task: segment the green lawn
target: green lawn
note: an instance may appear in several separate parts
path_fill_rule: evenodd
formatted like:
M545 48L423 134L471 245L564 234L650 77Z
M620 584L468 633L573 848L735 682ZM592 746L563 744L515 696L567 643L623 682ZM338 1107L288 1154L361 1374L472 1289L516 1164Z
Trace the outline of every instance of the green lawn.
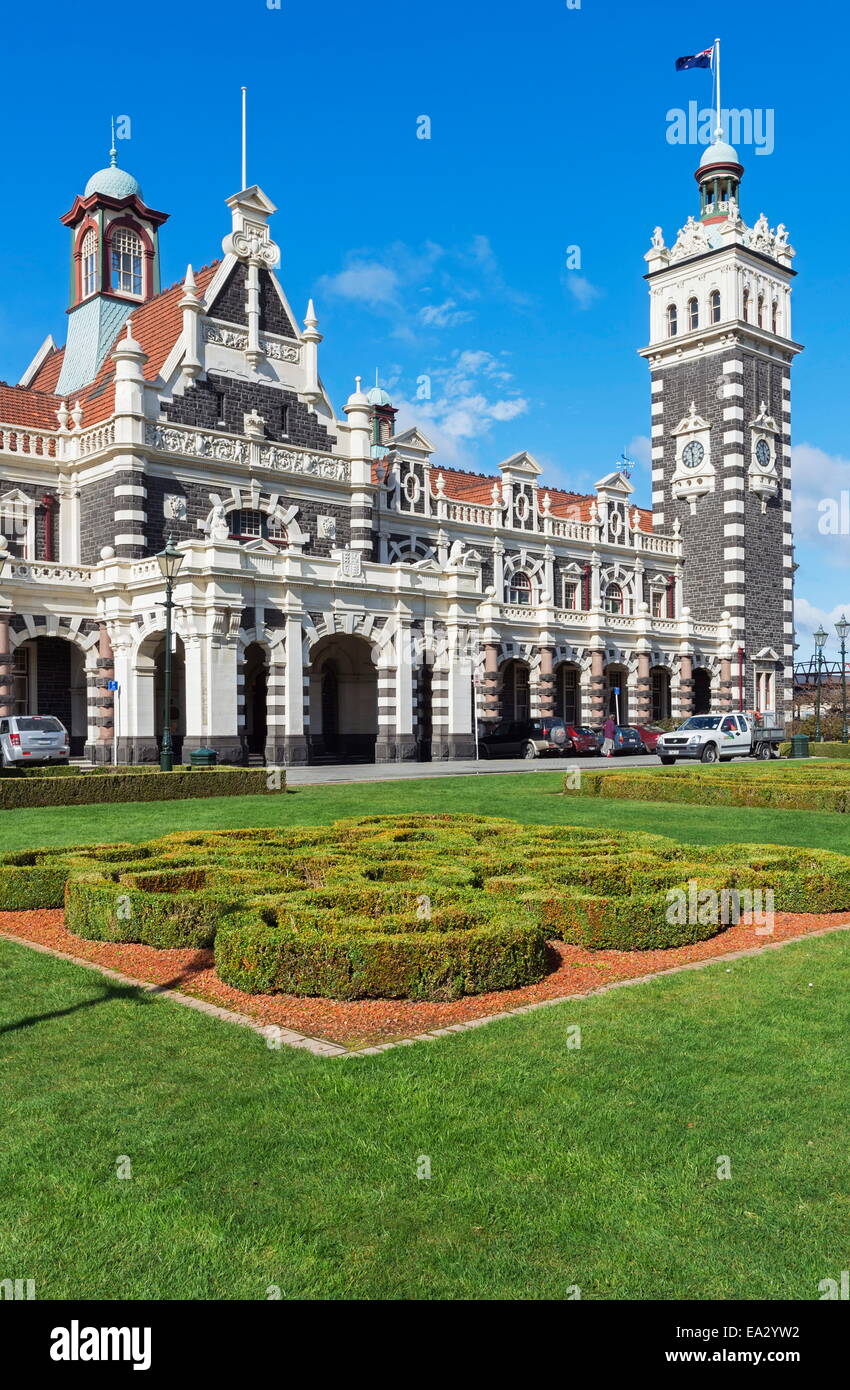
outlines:
M4 1077L0 1153L0 1275L35 1279L37 1298L263 1299L270 1284L292 1298L561 1299L577 1283L583 1299L818 1299L818 1282L847 1266L848 1195L846 1134L850 941L839 934L518 1017L447 1039L356 1060L320 1060L289 1050L271 1051L257 1035L112 984L89 971L0 942L0 1056ZM568 1025L582 1028L582 1049L567 1048ZM419 1155L431 1158L431 1180L416 1178ZM115 1166L126 1154L133 1178L119 1181ZM715 1176L721 1155L732 1161L729 1181Z
M709 844L736 841L806 845L850 852L850 817L828 813L714 808L709 812L699 806L598 800L562 794L563 770L550 773L492 775L306 787L276 795L162 803L43 808L0 813L0 850L115 840L144 840L172 830L226 827L329 823L339 817L368 813L455 811L508 816L527 822L579 824L656 831L687 841Z

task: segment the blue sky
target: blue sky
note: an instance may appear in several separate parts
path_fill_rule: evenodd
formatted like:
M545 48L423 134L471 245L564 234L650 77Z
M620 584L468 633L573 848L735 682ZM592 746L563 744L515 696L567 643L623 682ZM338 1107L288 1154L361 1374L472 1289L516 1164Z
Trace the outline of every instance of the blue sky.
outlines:
M723 38L723 104L773 113L774 147L769 155L743 146L742 215L786 222L795 248L794 334L806 347L794 369L800 656L808 654L811 628L850 607L850 537L818 532L819 502L850 489L850 447L846 426L850 284L847 273L846 80L825 54L847 42L850 24L838 2L818 6L815 23L787 0L765 7L728 1L696 7L658 0L645 4L534 0L522 7L482 0L347 4L332 0L190 4L152 1L142 10L123 12L94 0L69 24L68 8L49 0L36 7L15 7L3 18L7 60L0 97L7 215L0 224L4 290L0 299L0 378L15 381L48 330L63 342L68 278L68 234L58 221L92 171L107 162L110 114L130 116L132 139L119 144L119 161L140 179L147 202L171 214L162 234L163 284L216 257L230 220L223 200L239 186L239 85L249 86L249 176L279 205L273 232L283 251L281 278L298 317L312 293L325 339L319 353L322 377L339 409L359 372L371 382L377 367L407 422L416 417L438 444L443 463L487 471L521 447L535 454L553 483L586 490L627 450L640 460L634 476L638 502L648 503L649 373L635 350L645 342L647 311L643 256L656 223L671 237L695 207L697 147L668 142L668 111L710 101L709 73L674 73L674 59ZM579 247L580 267L566 269L567 247ZM421 377L430 378L430 400L415 399ZM422 115L430 119L430 140L416 138Z

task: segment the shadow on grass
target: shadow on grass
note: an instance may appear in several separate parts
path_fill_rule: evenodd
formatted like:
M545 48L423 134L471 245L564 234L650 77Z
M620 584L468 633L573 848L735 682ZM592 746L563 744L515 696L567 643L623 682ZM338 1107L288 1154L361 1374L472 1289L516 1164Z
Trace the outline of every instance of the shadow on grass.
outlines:
M106 984L99 994L68 1007L27 1016L20 1019L0 1026L0 1035L34 1026L43 1022L72 1015L82 1010L117 1001L130 1001L137 1004L146 1004L155 996L178 988L193 976L208 967L209 962L203 958L191 961L176 975L169 980L146 988L134 985Z

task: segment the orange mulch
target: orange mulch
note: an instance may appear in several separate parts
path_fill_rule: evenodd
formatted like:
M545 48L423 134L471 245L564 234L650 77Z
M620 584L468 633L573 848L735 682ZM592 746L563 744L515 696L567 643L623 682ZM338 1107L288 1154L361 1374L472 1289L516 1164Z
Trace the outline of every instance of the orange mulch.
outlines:
M754 926L733 925L707 941L672 949L628 952L610 950L594 951L560 943L552 943L552 972L537 985L480 995L445 1003L412 1002L393 1000L336 1001L324 998L301 998L285 995L249 995L227 985L216 977L212 950L159 950L141 945L94 942L76 936L64 929L62 910L0 913L0 931L155 984L165 985L217 1005L306 1035L350 1046L363 1046L417 1034L558 997L589 993L615 981L655 974L734 952L759 948L850 922L846 913L820 914L776 914L772 935L758 936Z

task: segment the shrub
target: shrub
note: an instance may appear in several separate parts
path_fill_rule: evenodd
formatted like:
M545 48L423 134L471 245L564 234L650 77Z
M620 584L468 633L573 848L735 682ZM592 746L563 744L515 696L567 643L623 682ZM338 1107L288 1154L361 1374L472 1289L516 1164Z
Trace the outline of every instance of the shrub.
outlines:
M451 817L367 817L312 829L179 832L142 845L120 844L0 855L0 907L58 907L65 884L67 926L83 937L169 948L214 947L218 972L224 981L246 991L328 995L342 999L389 997L439 1000L533 983L546 971L546 940L554 937L595 949L659 950L707 938L723 929L716 915L705 922L679 919L669 906L691 890L773 890L775 910L831 912L850 909L850 857L824 851L753 845L689 846L652 834L563 826L524 826L472 816ZM717 771L707 782L698 771L657 778L693 798L733 784ZM759 774L733 779L740 795L779 783ZM603 783L652 783L654 777L604 774Z
M57 776L41 776L33 772L0 779L0 811L35 807L153 801L269 793L266 769L217 768L167 772L151 771L143 775L137 770Z

